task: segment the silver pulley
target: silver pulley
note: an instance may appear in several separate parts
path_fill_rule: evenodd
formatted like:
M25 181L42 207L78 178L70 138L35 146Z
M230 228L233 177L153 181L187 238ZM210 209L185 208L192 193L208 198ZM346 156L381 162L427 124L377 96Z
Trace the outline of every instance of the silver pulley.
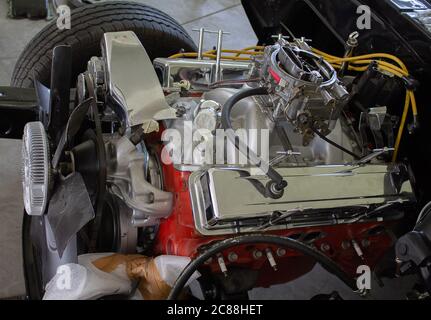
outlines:
M27 214L31 215L40 216L44 214L48 201L49 186L51 170L49 158L49 142L42 122L30 122L25 126L24 131L22 149L22 179L24 203Z

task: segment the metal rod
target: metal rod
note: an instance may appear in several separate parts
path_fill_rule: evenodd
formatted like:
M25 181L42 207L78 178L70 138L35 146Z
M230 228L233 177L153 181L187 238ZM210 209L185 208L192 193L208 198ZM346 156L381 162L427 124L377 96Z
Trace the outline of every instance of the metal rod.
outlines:
M220 81L221 77L220 78L221 69L220 62L221 64L222 47L223 35L223 31L221 30L220 29L218 33L217 50L216 64L215 75L215 82L216 82Z
M220 31L217 31L205 29L205 33L216 34L220 33L218 32ZM223 30L223 34L228 35L232 34L229 32L224 32ZM193 31L200 31L200 29L198 29L194 28L194 29L191 30Z
M347 42L346 40L346 50L344 56L344 58L349 58L353 56L356 48L359 44L358 40L359 34L358 32L354 32L349 35ZM343 62L341 67L339 73L338 73L340 77L344 76L345 72L349 69L349 63L350 62L346 61L344 62Z
M201 60L203 59L203 52L204 38L205 30L203 27L199 29L199 35L198 52L198 59Z

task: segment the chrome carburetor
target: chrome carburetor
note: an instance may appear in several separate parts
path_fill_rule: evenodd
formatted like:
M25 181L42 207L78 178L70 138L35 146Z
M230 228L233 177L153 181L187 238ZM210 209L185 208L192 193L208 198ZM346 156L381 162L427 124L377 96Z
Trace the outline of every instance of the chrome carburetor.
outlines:
M285 118L294 123L305 137L312 135L311 125L325 134L329 134L334 128L349 94L338 78L337 73L331 64L318 55L314 54L304 39L297 39L291 43L281 38L275 45L266 47L260 71L260 75L265 81L273 100L272 118L276 121L281 118ZM310 138L304 140L304 146Z

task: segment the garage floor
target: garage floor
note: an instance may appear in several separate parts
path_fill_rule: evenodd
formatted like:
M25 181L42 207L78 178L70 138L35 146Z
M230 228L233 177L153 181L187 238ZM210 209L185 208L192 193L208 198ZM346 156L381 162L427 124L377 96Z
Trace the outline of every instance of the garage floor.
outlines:
M20 178L20 141L0 140L0 215L2 215L0 225L0 298L17 297L25 294L22 270L21 247L21 234L22 204ZM163 0L138 0L137 2L148 4L163 10L178 20L197 41L197 34L191 30L197 27L204 27L216 30L222 29L231 33L224 41L224 47L235 49L245 47L256 44L256 38L242 7L239 0ZM12 20L7 18L7 7L6 0L0 0L0 87L9 85L11 74L18 56L28 41L49 22L42 20L30 20L26 19ZM344 298L349 299L359 298L342 285L339 280L329 275L318 266L310 274L292 283L267 289L257 289L250 293L252 298L273 299L307 299L319 293L330 293L335 290L339 291ZM411 281L407 279L389 282L384 289L379 288L375 284L372 293L372 298L385 299L402 299L406 291L411 289ZM215 45L216 39L209 36L205 47L210 48Z
M204 27L208 29L217 30L222 29L231 33L230 35L226 35L223 42L225 48L243 48L255 44L257 40L239 0L135 0L135 2L143 3L157 8L167 13L173 17L192 35L197 43L198 33L191 30L195 28ZM7 18L7 0L0 0L0 30L2 30L0 37L0 86L9 85L12 72L16 61L19 55L28 41L44 27L49 22L44 20L12 19ZM206 39L206 48L209 49L216 45L216 35L208 35Z

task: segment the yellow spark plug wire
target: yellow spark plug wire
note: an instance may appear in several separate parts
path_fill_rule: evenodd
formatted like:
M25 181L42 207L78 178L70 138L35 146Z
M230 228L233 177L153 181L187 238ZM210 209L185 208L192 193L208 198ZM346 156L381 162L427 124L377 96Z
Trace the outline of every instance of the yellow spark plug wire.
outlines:
M358 71L366 71L369 64L375 61L380 69L400 78L409 77L409 72L405 64L397 57L386 53L380 53L370 54L346 58L342 58L331 55L317 49L313 48L313 52L321 56L327 60L337 68L340 68L342 62L352 62L349 66L349 70ZM394 151L392 161L396 163L399 152L402 137L406 123L409 110L411 106L413 117L416 118L418 114L417 105L415 95L412 90L407 90L405 102L400 124L394 148ZM382 59L391 60L399 66L396 66L386 61L380 60L371 60L374 59ZM357 65L365 65L365 67L357 67Z
M233 55L222 55L221 59L225 60L244 61L249 61L252 59L249 57L240 57L243 55L251 56L255 56L262 55L264 51L262 51L264 47L258 46L251 46L241 50L237 50L223 49L221 53L235 54ZM195 52L191 52L189 53L179 53L168 57L174 59L177 58L195 58L199 55ZM211 50L203 53L203 57L211 59L215 59L217 58L216 54L218 50ZM249 51L251 50L257 50L255 51Z
M259 54L263 54L263 50L266 48L263 46L252 46L245 48L240 51L244 51L255 50L254 52L258 52ZM241 54L242 53L238 53L237 56L240 56Z
M196 58L198 57L198 53L180 53L170 56L169 58L173 59L182 58ZM252 60L248 57L225 56L224 56L222 54L221 59L226 60L244 61L248 61ZM202 57L207 58L214 60L218 57L214 54L208 53L203 53Z
M242 55L246 55L253 56L261 55L264 53L261 51L251 51L243 49L244 50L236 50L224 49L223 48L222 53L230 53L237 54L233 57L238 57ZM204 53L211 54L216 54L217 52L217 50L211 50Z
M370 59L374 59L381 58L391 60L397 63L400 68L408 74L408 70L405 64L397 57L396 56L384 53L377 53L351 57L347 58L343 58L331 55L317 49L313 48L312 47L313 52L314 52L319 55L320 55L326 59L327 58L331 60L336 60L339 62L347 62L359 60Z
M340 69L343 62L349 62L348 70L359 72L365 72L370 64L375 62L380 70L388 73L400 78L404 78L409 76L409 72L405 64L397 57L393 55L385 53L376 53L344 58L335 56L312 47L312 51L326 60L336 68ZM414 92L408 89L406 95L406 100L398 132L393 155L393 163L397 160L398 155L403 133L407 119L408 113L411 107L413 116L416 118L418 114L417 105ZM222 55L221 59L225 60L242 61L250 61L252 56L263 55L264 46L251 46L240 50L231 50L225 49L221 52L228 55ZM173 55L169 58L194 58L198 57L198 53L192 52L190 53L181 53ZM216 59L217 50L211 50L203 53L203 58Z
M406 96L404 108L397 136L395 144L395 148L392 159L393 162L396 162L398 155L402 137L404 130L410 105L410 104L412 100L412 93L411 91L407 91ZM414 96L413 94L413 98L414 100Z

